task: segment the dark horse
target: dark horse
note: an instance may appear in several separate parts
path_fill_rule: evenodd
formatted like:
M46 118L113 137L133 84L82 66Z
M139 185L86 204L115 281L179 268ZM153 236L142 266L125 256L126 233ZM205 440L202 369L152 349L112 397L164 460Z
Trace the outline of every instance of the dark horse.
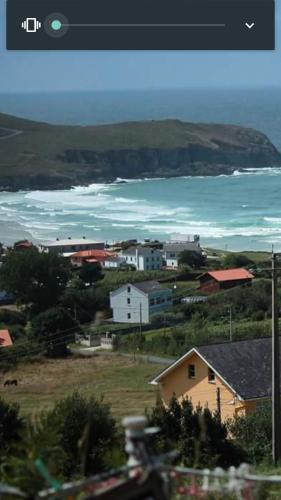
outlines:
M18 385L18 381L15 379L11 380L7 380L4 382L4 386L12 386L12 385L16 386Z

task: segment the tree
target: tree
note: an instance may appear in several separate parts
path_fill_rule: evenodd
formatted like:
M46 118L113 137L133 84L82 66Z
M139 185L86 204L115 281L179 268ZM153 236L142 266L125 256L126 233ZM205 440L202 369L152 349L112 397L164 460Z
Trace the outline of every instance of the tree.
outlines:
M63 356L67 354L67 345L75 340L75 333L82 333L79 325L65 309L61 308L52 308L34 317L31 323L31 336L38 340L39 344L43 345L46 352L49 356Z
M221 466L225 467L238 464L245 456L241 449L233 444L227 437L227 428L225 424L220 421L218 414L210 412L209 408L203 408L199 407L194 409L190 400L184 399L180 404L174 395L168 407L166 407L159 400L157 405L148 416L150 425L155 425L161 429L158 437L156 443L160 450L174 448L180 450L180 459L186 466Z
M195 251L183 250L179 255L179 259L178 259L180 266L189 266L192 268L197 269L201 267L205 264L205 260L204 256L200 253Z
M60 437L56 428L47 421L46 414L43 412L31 418L27 418L24 422L24 431L20 433L20 437L16 444L12 446L7 455L2 457L0 471L0 481L9 485L17 487L28 494L29 498L36 498L38 491L46 487L46 481L35 465L39 458L51 476L62 483L64 479L63 474L63 469L66 458L65 454L59 444Z
M237 253L230 253L225 256L224 261L224 267L229 268L249 267L254 265L254 262L251 260L245 255Z
M99 287L78 289L70 287L67 287L60 301L63 307L71 311L74 316L82 323L88 322L94 319L97 312L103 311L109 309L109 292L102 287Z
M46 487L46 483L36 466L38 459L44 464L50 475L62 484L66 480L106 471L112 466L111 454L116 451L115 444L120 447L120 443L116 439L116 425L108 406L92 397L88 399L74 392L74 394L56 402L54 408L46 412L42 412L31 418L26 418L23 422L19 417L19 406L11 405L0 400L0 481L20 488L33 498L37 497L38 491ZM117 458L114 453L113 458Z
M6 454L10 451L12 446L18 441L19 441L20 433L23 429L24 425L23 419L20 417L19 412L20 409L18 405L13 403L9 403L0 398L0 454Z
M55 305L65 288L69 277L69 272L68 265L65 259L53 253L41 253L35 247L22 252L10 251L6 257L0 269L0 283L1 287L15 296L18 303L26 306L30 306L33 313L39 312Z
M22 312L12 310L3 308L5 309L0 309L0 323L4 323L3 324L8 326L17 325L25 326L27 322L26 317Z
M235 440L245 451L247 455L247 460L253 463L258 463L270 457L272 444L272 428L271 407L269 403L256 408L256 411L248 415L241 415L228 422L228 429Z
M100 264L99 263L95 264L88 263L84 263L79 269L78 274L80 278L85 285L89 285L91 286L95 283L103 278L102 269Z
M87 399L78 393L75 393L56 403L55 408L48 413L48 420L51 426L56 428L60 436L60 445L64 451L67 458L64 465L64 473L66 477L70 477L78 473L88 475L98 473L105 469L108 452L114 444L116 433L116 425L108 406L93 397Z

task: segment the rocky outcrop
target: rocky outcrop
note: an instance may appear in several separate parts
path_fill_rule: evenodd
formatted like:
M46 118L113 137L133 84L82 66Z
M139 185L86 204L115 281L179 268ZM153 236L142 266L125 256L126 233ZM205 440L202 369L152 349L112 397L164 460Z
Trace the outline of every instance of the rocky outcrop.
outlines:
M107 180L118 177L137 178L147 177L195 175L209 175L230 174L237 169L267 167L281 165L281 156L272 145L269 143L261 147L238 148L222 146L215 150L194 144L185 148L124 150L101 152L86 150L67 150L61 160L71 164L83 165L88 168L84 173L90 177L92 170L97 177Z
M20 135L0 140L0 189L60 189L97 182L113 182L117 177L130 178L164 177L231 174L237 169L281 166L281 155L265 135L253 129L230 125L200 124L184 123L177 120L138 122L92 127L63 127L21 120L17 123L17 118L0 115L0 126L22 131Z

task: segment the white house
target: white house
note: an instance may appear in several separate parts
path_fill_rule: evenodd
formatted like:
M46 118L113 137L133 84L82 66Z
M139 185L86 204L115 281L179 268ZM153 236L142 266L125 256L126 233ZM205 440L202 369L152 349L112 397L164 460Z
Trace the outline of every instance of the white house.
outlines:
M111 256L109 257L108 257L103 261L102 266L107 269L113 269L126 268L127 266L126 260L123 258L119 256Z
M123 251L122 252L122 256L125 260L127 264L135 267L137 271L157 270L161 269L163 264L161 251L147 247L132 247L128 249Z
M176 269L179 267L179 258L180 254L184 251L196 252L202 255L203 253L202 249L200 245L200 237L196 234L192 239L188 234L186 237L178 235L177 238L172 239L171 241L167 241L163 246L163 258L167 268Z
M172 291L168 288L163 287L158 281L146 281L145 282L135 283L133 284L129 283L110 293L110 306L113 312L113 321L123 323L149 323L152 315L164 310L172 305Z

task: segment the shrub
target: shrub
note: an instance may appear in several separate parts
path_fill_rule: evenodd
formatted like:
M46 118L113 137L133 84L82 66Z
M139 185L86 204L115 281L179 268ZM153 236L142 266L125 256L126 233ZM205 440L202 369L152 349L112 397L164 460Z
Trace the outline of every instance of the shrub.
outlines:
M228 422L228 428L231 434L239 446L241 446L245 451L248 461L256 464L270 457L272 438L272 432L271 409L270 404L265 404L259 407L258 407L256 411L248 415L239 416Z
M67 457L64 466L64 473L66 477L70 477L77 473L89 475L103 471L106 466L106 457L108 457L108 452L114 443L116 435L116 425L108 406L93 397L88 399L76 393L56 403L54 409L48 412L47 419L49 425L55 427L60 437L59 442Z
M199 407L194 409L190 400L184 399L180 405L175 396L173 396L168 407L165 407L160 400L148 416L150 425L155 425L161 429L159 435L156 439L156 445L160 451L173 448L177 448L180 452L180 459L186 466L208 466L212 467L216 465L225 467L239 464L244 457L244 453L227 438L227 428L225 424L221 423L218 414L210 412L209 408L203 408Z
M227 268L234 268L254 266L254 262L247 257L246 255L237 253L230 253L225 256L224 261L224 266Z
M0 323L2 323L8 326L13 325L18 325L25 326L27 321L24 313L7 309L1 309L0 312Z

